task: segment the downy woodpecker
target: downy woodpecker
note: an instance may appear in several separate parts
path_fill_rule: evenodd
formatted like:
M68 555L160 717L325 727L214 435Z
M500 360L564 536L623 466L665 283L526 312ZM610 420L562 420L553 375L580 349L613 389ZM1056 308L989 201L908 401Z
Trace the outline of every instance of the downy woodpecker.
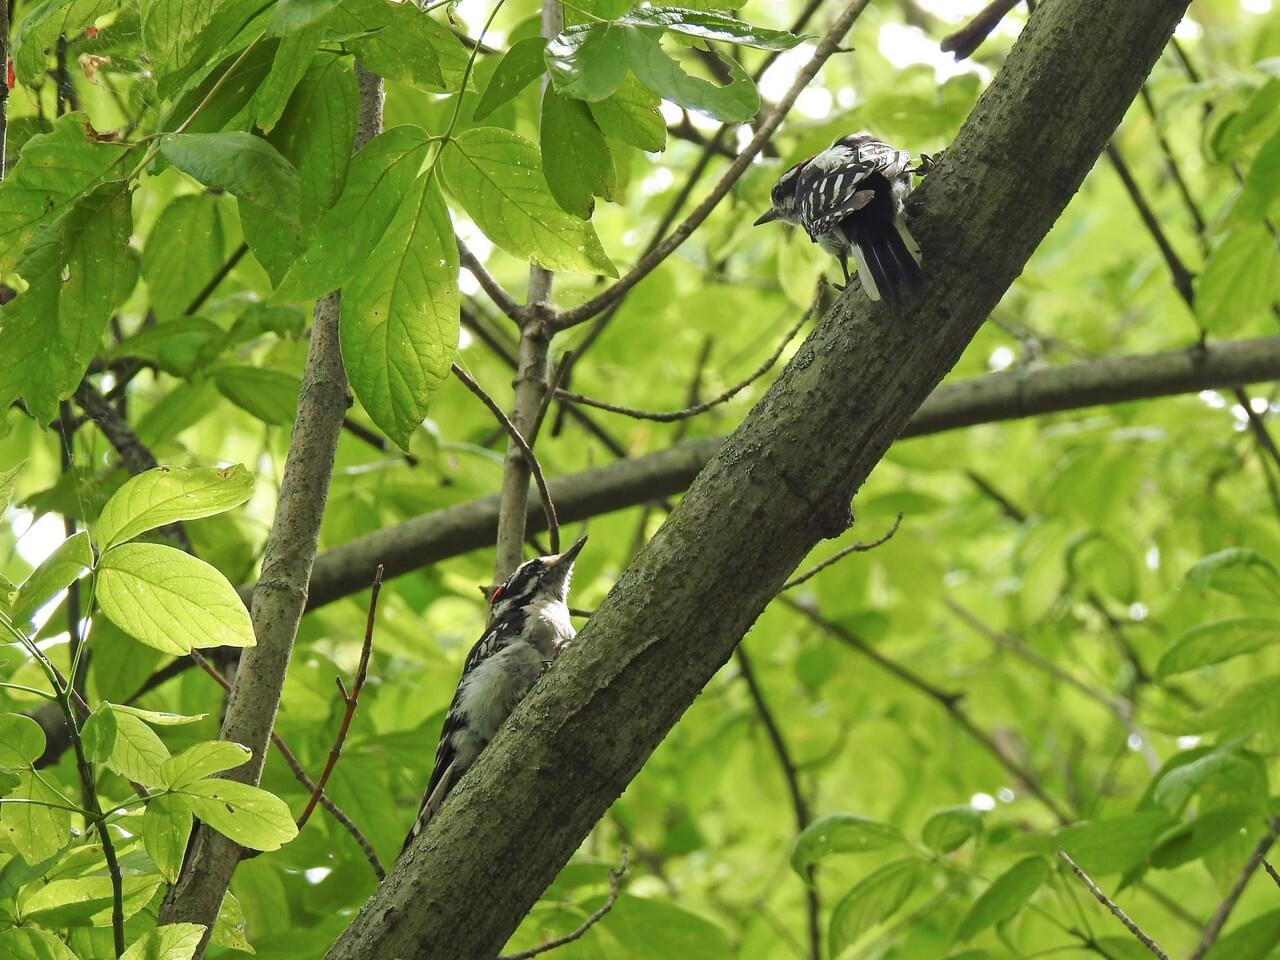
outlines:
M422 832L451 790L557 655L576 635L566 603L574 562L586 541L585 535L562 553L526 560L490 597L490 622L485 632L466 657L461 678L445 718L435 758L435 764L415 822L405 840L404 849Z
M920 248L907 229L903 213L904 202L911 189L911 173L927 171L932 162L926 157L918 168L910 169L911 154L888 145L863 131L837 139L830 148L786 170L771 191L771 209L754 222L758 225L778 219L804 227L810 239L838 258L846 285L850 279L847 258L852 254L865 291L872 300L884 300L897 308L904 292L921 286Z

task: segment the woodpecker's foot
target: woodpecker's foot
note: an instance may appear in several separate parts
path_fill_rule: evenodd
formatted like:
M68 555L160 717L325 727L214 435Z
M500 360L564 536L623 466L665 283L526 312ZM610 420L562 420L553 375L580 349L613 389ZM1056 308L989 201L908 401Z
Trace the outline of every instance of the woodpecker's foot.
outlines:
M945 151L941 151L935 154L921 154L919 161L916 167L909 169L908 172L918 176L925 176L935 168L941 161Z

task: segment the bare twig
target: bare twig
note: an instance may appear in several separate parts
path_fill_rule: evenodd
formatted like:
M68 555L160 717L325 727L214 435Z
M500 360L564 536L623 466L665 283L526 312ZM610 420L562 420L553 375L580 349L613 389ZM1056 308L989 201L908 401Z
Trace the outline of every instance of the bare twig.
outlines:
M519 324L523 322L525 315L524 309L489 273L482 263L460 238L455 237L462 267L470 271L496 306L505 314Z
M385 437L354 420L350 417L344 417L342 427L347 432L371 447L385 453L398 457L410 466L417 466L420 462L418 458L411 453L400 450L397 446L389 442Z
M248 244L242 242L228 257L221 267L217 270L208 283L195 295L193 299L183 312L183 315L191 315L198 311L249 250Z
M843 548L821 562L784 583L781 589L786 590L802 584L827 568L837 563L845 557L853 553L870 551L884 544L896 534L903 519L903 514L899 512L889 530L876 540L866 543L858 542Z
M798 833L803 831L811 821L810 808L800 788L797 768L779 726L768 705L743 645L739 644L735 650L735 657L757 714L760 718L783 773L791 800ZM821 907L817 886L813 883L812 866L810 868L809 882L806 886L806 903L811 960L821 960L820 916Z
M1229 892L1219 905L1210 919L1197 946L1189 956L1188 960L1201 960L1217 941L1218 937L1252 877L1264 860L1280 832L1280 816L1270 819L1266 832L1254 848Z
M1173 248L1154 213L1147 202L1129 168L1115 143L1111 142L1106 146L1105 151L1144 224L1150 233L1168 267L1173 284L1184 301L1190 306L1193 302L1192 275Z
M573 931L566 935L552 940L533 948L513 954L500 956L498 960L526 960L579 939L594 925L602 919L615 905L619 892L619 884L622 877L626 873L628 862L627 848L623 847L621 852L619 865L609 872L609 893L604 903L590 915Z
M835 53L842 39L870 0L852 0L836 19L831 28L818 44L811 58L799 71L791 87L765 119L761 121L753 138L730 165L707 196L672 233L638 261L628 273L600 294L580 305L556 316L551 324L555 330L562 330L590 319L617 302L626 292L660 264L697 229L743 174L785 117L800 94L808 85L828 58Z
M648 411L617 405L561 389L555 391L557 398L638 419L660 422L671 422L691 418L727 402L770 370L776 363L786 348L812 313L811 308L803 313L799 319L784 336L777 348L760 366L741 381L713 398L676 411L660 412Z
M1076 875L1096 899L1108 909L1144 947L1161 960L1169 960L1167 955L1150 936L1095 884L1093 880L1080 868L1064 850L1058 850L1058 856Z
M972 55L995 29L1006 15L1017 5L1020 0L993 0L959 30L944 38L939 46L943 52L952 52L956 61L965 59Z
M1280 874L1272 864L1264 857L1262 861L1262 865L1265 870L1278 887L1280 887Z
M1193 222L1203 253L1207 254L1209 250L1205 222L1191 193L1169 143L1160 126L1155 104L1147 85L1143 84L1140 90L1140 96L1152 125L1153 132L1184 205Z
M475 395L482 401L506 431L514 444L526 459L538 487L547 521L552 553L559 553L559 526L553 502L548 490L544 474L532 449L515 425L506 415L501 408L473 378L456 363L452 363L451 368L454 375Z
M344 703L344 712L325 766L302 812L297 819L296 824L299 830L306 824L336 765L357 708L359 696L365 682L371 652L378 596L382 587L383 565L379 564L374 575L366 622L366 628L359 663L352 686L348 691L340 675L335 679Z
M327 794L321 793L318 798L319 805L324 806L353 838L363 852L379 880L385 879L385 871L370 841L349 817ZM271 742L289 767L297 780L309 791L315 791L316 783L310 777L280 734L273 729L271 736ZM196 664L229 694L232 685L211 661L194 649L190 653L191 661Z

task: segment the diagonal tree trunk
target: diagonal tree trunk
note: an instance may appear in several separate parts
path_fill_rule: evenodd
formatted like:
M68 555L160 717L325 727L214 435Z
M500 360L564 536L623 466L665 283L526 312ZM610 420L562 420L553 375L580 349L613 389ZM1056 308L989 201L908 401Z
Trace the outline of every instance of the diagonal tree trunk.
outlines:
M912 229L923 246L929 290L909 311L897 315L852 290L828 313L773 387L697 478L682 502L596 611L577 641L527 700L328 954L329 960L369 960L386 957L486 960L494 956L562 865L733 649L800 560L819 539L840 533L848 524L850 498L978 329L1082 182L1185 10L1188 0L1048 0L1036 13L947 154L914 197Z

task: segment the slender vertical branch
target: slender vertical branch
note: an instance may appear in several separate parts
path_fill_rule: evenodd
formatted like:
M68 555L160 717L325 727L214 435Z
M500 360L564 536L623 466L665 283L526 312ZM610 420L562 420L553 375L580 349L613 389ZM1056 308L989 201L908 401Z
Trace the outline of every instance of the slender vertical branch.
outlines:
M1223 928L1252 877L1264 860L1280 832L1280 816L1269 820L1267 831L1257 844L1247 860L1232 887L1213 914L1197 946L1189 956L1188 960L1201 960L1215 944Z
M1167 955L1152 938L1115 903L1096 884L1072 859L1065 851L1059 850L1059 857L1081 881L1095 898L1124 925L1143 946L1161 960L1169 960Z
M1192 275L1173 248L1157 218L1147 202L1121 153L1114 142L1109 142L1105 151L1136 209L1160 251L1169 270L1173 284L1184 301L1190 306L1193 302Z

